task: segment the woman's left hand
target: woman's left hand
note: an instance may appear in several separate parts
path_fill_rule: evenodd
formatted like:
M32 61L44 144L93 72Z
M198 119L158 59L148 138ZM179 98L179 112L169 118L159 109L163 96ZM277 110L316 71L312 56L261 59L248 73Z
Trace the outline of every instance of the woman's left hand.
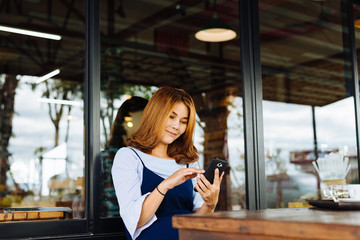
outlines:
M213 209L211 210L215 209L217 203L220 190L220 185L224 175L224 171L220 177L219 175L219 171L217 167L215 170L213 185L207 180L203 174L200 175L200 178L197 178L197 183L195 187L205 202L208 208Z

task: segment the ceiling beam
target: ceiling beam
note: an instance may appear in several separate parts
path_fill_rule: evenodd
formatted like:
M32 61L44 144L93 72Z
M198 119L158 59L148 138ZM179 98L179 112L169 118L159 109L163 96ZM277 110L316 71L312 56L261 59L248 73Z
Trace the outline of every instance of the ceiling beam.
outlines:
M179 3L176 2L167 7L166 7L147 17L131 25L125 29L115 34L115 38L124 40L129 38L135 35L140 32L141 32L166 20L180 13L176 10L176 7ZM184 0L180 3L186 8L191 7L200 3L204 1L202 0Z

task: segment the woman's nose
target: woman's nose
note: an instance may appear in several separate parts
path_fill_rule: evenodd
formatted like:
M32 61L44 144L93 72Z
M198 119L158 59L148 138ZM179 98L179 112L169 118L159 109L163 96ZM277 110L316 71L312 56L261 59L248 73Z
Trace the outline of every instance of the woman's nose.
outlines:
M174 129L178 129L180 124L178 121L174 121L173 126Z

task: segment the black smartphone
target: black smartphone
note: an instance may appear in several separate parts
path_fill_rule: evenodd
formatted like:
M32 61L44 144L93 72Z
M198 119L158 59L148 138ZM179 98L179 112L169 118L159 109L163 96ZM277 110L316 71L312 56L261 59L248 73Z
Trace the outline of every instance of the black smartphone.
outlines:
M206 169L204 174L203 174L210 183L213 184L214 176L215 169L218 168L219 170L219 176L221 176L222 172L226 169L228 162L225 160L220 158L214 157L213 156L210 163ZM193 191L197 191L195 187Z

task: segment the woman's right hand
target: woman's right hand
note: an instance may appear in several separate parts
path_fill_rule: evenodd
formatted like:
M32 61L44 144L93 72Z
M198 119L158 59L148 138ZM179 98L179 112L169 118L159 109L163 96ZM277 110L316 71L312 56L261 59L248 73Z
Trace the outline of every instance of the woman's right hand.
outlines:
M161 192L165 194L167 191L183 183L189 179L196 177L199 174L201 174L205 172L204 170L195 168L182 168L176 171L176 172L160 183L158 187Z

